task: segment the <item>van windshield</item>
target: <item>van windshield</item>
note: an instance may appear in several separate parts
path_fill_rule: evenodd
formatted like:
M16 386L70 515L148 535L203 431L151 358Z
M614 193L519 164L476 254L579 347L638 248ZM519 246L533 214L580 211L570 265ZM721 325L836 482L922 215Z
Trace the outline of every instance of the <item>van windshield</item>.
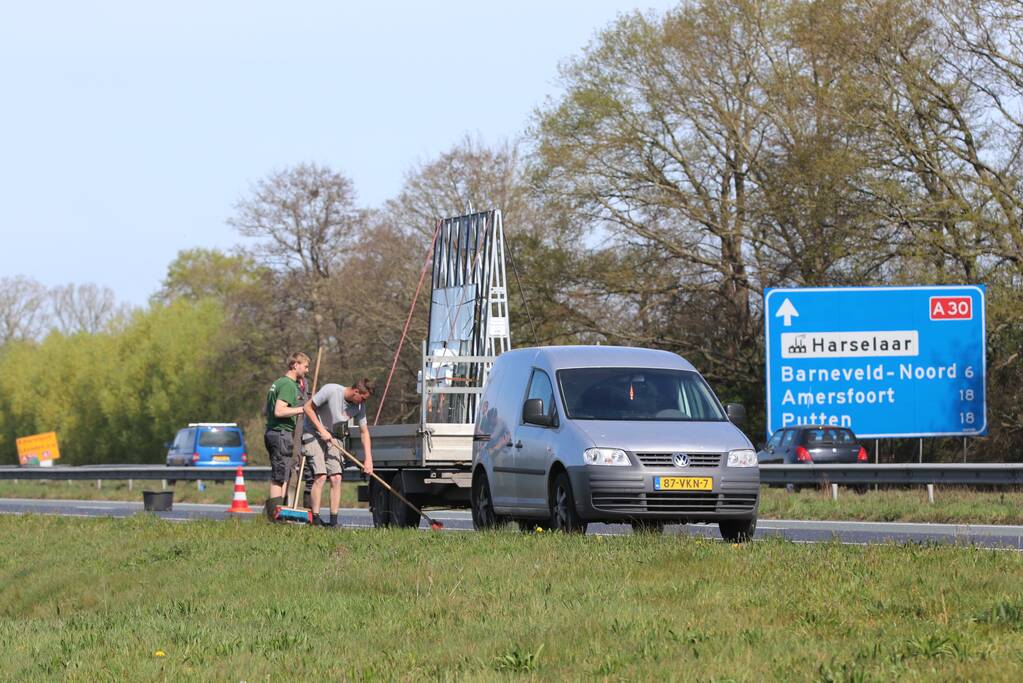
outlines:
M241 440L241 432L234 430L205 430L200 433L199 442L199 446L210 447L238 447L242 445Z
M588 420L650 421L725 421L726 417L705 381L696 372L667 369L616 368L581 368L559 370L557 375L566 411L570 418Z

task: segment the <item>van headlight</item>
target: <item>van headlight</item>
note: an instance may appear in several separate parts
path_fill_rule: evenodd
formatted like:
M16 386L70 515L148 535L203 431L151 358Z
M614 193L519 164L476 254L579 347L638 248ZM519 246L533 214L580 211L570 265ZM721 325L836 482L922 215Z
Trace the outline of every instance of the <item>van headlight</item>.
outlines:
M727 462L727 467L752 467L758 464L755 450L749 449L737 449L729 452Z
M583 453L583 459L586 465L629 466L632 464L624 450L612 448L588 448Z

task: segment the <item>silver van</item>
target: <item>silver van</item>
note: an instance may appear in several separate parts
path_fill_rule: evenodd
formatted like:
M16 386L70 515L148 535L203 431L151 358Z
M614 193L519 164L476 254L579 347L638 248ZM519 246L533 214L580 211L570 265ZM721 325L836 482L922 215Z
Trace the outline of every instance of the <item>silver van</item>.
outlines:
M755 531L759 498L759 472L753 444L734 423L745 418L743 407L733 403L724 408L693 365L671 352L634 348L598 346L564 346L516 349L497 357L480 399L474 436L471 502L474 527L483 530L511 520L526 528L539 524L568 532L583 532L590 521L632 523L634 530L659 532L667 523L716 522L725 540L748 541Z

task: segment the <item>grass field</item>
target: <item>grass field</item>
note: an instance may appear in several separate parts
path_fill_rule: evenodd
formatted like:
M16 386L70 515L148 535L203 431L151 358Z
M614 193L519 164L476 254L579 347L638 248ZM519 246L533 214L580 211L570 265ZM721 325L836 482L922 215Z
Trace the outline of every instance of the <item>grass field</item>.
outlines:
M455 680L558 679L755 681L1020 680L1023 675L1023 554L945 546L802 544L773 540L740 546L690 537L574 537L506 531L482 534L365 530L327 532L311 528L274 526L258 520L177 524L142 515L121 520L0 516L0 536L8 549L0 557L0 680L58 679L83 681L162 680Z
M949 523L1023 524L1023 492L1017 489L985 492L953 487L938 488L935 504L928 503L925 488L870 491L863 495L857 495L847 488L841 488L838 502L831 500L830 492L806 489L792 495L783 489L762 487L760 518L930 522ZM160 482L136 482L130 492L126 482L106 481L99 490L94 481L44 482L23 480L18 482L0 481L0 498L59 498L93 500L126 500L141 501L141 488L160 489ZM207 483L205 491L198 491L195 482L178 482L175 488L175 502L230 504L233 491L233 482L221 484ZM356 502L355 484L347 483L342 486L342 506L347 507L366 507ZM253 483L247 486L250 504L261 504L266 495L266 485Z
M843 520L992 524L1023 524L1023 491L1016 489L1002 489L994 491L977 491L961 487L936 487L935 503L928 503L926 488L922 487L900 490L871 490L860 496L847 487L841 487L838 501L832 501L830 490L804 489L796 493L787 493L784 489L761 487L760 518L792 519Z

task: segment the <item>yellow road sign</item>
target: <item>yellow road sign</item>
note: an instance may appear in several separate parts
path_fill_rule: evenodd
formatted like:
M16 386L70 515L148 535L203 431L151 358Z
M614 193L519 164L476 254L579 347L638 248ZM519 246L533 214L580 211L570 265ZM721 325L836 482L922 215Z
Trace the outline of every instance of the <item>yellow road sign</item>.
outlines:
M60 457L57 438L55 431L39 434L17 438L16 442L20 465L25 466L36 466L52 462Z

